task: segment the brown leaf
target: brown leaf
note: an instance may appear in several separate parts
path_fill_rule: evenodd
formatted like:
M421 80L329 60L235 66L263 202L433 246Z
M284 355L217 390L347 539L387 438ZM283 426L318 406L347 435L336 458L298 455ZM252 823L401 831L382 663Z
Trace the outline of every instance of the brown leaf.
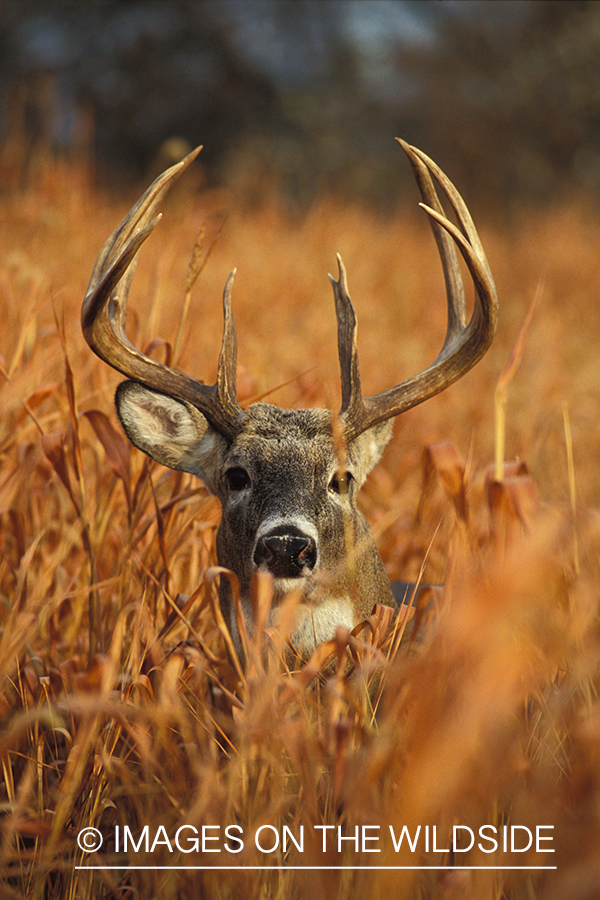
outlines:
M83 414L87 417L95 433L103 447L110 465L114 472L124 485L128 507L131 511L130 447L128 443L121 433L116 429L107 415L101 411L96 409L87 411Z
M539 498L536 486L532 478L526 475L519 475L506 478L502 481L490 480L487 485L488 500L494 531L506 538L510 538L521 532L530 525L536 513L539 509Z
M59 386L58 382L52 382L41 386L31 393L24 402L24 407L19 413L16 420L16 424L21 424L27 416L29 410L35 410L41 403L58 390Z
M424 450L423 464L425 485L429 484L434 474L452 501L459 519L466 522L468 514L468 507L464 481L465 471L465 464L453 444L447 441L430 445Z
M21 511L14 508L0 511L0 523L3 517L7 517L10 524L10 532L17 550L18 558L14 564L16 569L25 552L25 523L23 515ZM6 552L6 547L3 551Z
M60 434L52 433L42 435L41 441L44 452L46 456L65 487L74 506L78 514L81 512L79 503L73 491L69 474L67 458L64 446L64 437Z

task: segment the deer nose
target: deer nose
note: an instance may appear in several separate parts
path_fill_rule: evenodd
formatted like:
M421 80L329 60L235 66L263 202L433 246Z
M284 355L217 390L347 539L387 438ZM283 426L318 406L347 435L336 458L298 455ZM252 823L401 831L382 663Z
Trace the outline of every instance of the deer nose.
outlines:
M258 540L254 553L254 562L257 567L265 567L277 578L290 578L299 577L315 567L317 556L316 544L312 537L305 534L285 532L287 533L273 533L265 535Z

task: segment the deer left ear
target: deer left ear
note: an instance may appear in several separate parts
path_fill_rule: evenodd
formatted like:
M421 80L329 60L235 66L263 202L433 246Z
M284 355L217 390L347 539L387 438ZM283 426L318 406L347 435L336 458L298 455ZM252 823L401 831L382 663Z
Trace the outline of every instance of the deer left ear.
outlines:
M352 440L347 447L348 460L352 466L353 474L359 486L363 484L368 474L379 461L392 433L393 421L390 419L372 426Z
M115 399L119 417L126 432L133 444L160 463L170 468L189 472L202 478L213 493L217 473L220 469L220 462L227 449L227 440L213 429L205 417L190 404L152 390L136 382L126 381L119 385Z

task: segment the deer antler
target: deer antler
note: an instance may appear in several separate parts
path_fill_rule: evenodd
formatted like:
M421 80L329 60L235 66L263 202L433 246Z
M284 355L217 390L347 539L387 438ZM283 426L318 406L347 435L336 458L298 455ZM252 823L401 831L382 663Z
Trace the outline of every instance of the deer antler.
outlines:
M91 348L100 358L129 378L165 394L190 403L200 411L218 431L230 438L236 437L245 414L236 399L236 371L237 349L236 331L231 306L231 294L235 270L230 275L224 291L224 328L216 383L212 385L206 385L160 363L138 351L128 340L125 330L128 296L139 250L160 219L160 215L154 217L157 207L174 182L200 152L200 146L179 163L158 177L105 243L98 256L82 308L81 321L84 337Z
M478 235L467 208L458 191L435 163L419 150L397 139L408 156L428 214L441 258L447 291L448 327L442 350L432 365L417 375L372 397L362 397L356 339L356 316L348 291L344 264L338 255L339 276L337 281L332 278L336 308L342 388L341 420L346 441L350 441L369 427L399 414L440 392L464 375L487 351L497 327L498 305L492 276ZM215 385L203 384L142 354L127 339L125 328L128 295L139 250L160 219L154 212L173 183L202 149L197 148L178 164L159 176L104 244L98 256L83 305L81 319L84 336L92 350L102 359L130 379L195 406L219 432L232 439L238 433L245 415L236 398L236 374L237 342L230 300L235 269L226 283L223 300L224 329ZM456 250L458 246L474 281L476 298L473 314L467 324L464 289ZM459 223L458 228L445 217L431 175L435 178L450 202Z
M346 273L342 260L338 255L339 277L337 281L330 276L333 285L338 325L338 342L342 387L342 402L340 417L346 441L350 441L371 426L402 413L440 392L457 380L476 364L489 348L497 327L498 304L494 283L479 237L464 201L454 186L434 162L419 150L397 139L409 159L424 202L421 204L429 216L441 259L446 285L448 313L448 325L443 347L435 361L422 372L389 389L370 397L363 397L361 391L356 336L356 316L348 293ZM460 250L475 285L475 308L467 325L464 288L460 271L456 247ZM432 174L447 197L458 219L458 228L446 218L438 198L431 176Z

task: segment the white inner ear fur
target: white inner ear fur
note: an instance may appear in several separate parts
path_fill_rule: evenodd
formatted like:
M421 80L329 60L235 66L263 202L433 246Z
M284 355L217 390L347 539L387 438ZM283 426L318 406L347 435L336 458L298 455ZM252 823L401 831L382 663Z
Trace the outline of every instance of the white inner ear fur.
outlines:
M134 445L165 466L189 472L203 479L209 490L213 490L217 472L220 468L220 461L227 448L226 439L213 429L203 415L191 405L154 391L134 382L124 382L118 388L116 398L117 411L127 435Z
M379 461L392 433L393 420L388 420L373 426L355 438L349 445L347 449L349 462L352 466L353 475L359 486L363 484L368 474Z

